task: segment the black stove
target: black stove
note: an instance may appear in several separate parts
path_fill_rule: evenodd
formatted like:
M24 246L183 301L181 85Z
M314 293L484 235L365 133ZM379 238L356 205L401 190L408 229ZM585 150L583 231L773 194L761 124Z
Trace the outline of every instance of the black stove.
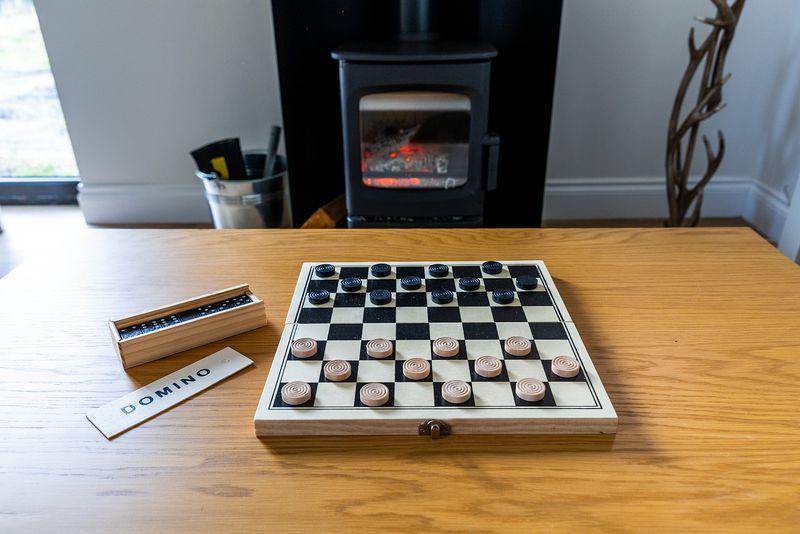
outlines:
M458 226L527 227L539 225L543 199L562 0L382 0L271 0L292 208L295 225L300 225L318 209L347 191L351 226ZM490 133L497 132L502 139L502 150L497 151L497 138Z
M491 61L498 53L489 43L439 41L430 24L435 18L429 1L400 1L397 19L400 24L399 40L383 43L362 43L340 47L331 54L340 63L340 85L348 227L424 226L483 226L484 192L496 188L499 138L488 131L488 117Z

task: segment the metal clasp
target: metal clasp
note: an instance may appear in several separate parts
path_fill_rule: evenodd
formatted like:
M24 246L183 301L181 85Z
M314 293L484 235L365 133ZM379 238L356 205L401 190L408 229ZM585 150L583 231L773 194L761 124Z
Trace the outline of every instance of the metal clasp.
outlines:
M420 424L418 428L419 435L430 435L432 439L437 439L450 433L450 425L440 420L431 419Z

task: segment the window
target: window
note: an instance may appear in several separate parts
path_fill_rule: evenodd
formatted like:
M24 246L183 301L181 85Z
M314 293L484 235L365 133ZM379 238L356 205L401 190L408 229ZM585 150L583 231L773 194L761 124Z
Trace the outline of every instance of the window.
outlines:
M0 203L57 203L74 202L78 171L36 14L32 0L0 0Z

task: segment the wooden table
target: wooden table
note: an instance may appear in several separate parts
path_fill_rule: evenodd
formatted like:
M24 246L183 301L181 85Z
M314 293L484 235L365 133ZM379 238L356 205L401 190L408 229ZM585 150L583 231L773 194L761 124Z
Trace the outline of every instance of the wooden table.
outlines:
M700 530L708 527L791 530L800 517L800 270L749 229L594 230L213 231L209 230L87 230L0 279L0 531L128 530L142 532L285 530L423 529L441 531L512 530L535 524L570 532L580 527L643 530L647 527ZM613 436L452 436L436 441L420 437L324 438L283 439L267 443L255 438L252 420L302 261L545 259L619 413L619 434ZM111 346L105 320L246 281L266 303L270 326L124 372ZM256 365L170 411L109 442L84 418L87 411L228 345L256 360Z

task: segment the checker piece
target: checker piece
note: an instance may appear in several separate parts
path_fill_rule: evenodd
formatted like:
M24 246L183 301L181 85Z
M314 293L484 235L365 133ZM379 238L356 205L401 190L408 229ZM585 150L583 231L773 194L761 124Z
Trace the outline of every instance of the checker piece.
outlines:
M323 304L327 303L330 299L330 291L323 289L311 291L308 295L308 299L310 303L317 305Z
M316 275L320 277L325 278L335 275L335 266L331 264L322 264L315 267L315 271Z
M519 289L524 290L535 290L538 285L538 278L533 275L525 275L519 276L516 280L516 284Z
M500 262L494 261L487 261L482 263L481 268L484 273L489 274L496 275L501 273L503 266Z
M466 291L474 291L480 288L480 279L473 277L461 277L458 283L460 288Z
M580 371L580 365L576 359L568 356L560 355L554 358L551 362L551 371L556 375L563 378L571 378L577 375Z
M532 351L532 343L528 339L518 336L512 336L505 340L504 347L505 352L513 356L527 356Z
M370 271L373 276L378 277L383 277L388 276L391 272L391 266L386 263L379 263L371 266Z
M514 291L507 289L497 289L492 292L492 298L496 303L501 304L509 304L513 302L514 298Z
M411 275L413 276L406 276L401 278L400 282L403 289L410 290L415 290L420 288L422 284L420 277Z
M421 380L427 378L430 373L430 364L428 361L421 358L412 358L403 362L403 373L405 377L411 380Z
M383 359L389 357L393 352L393 346L390 340L382 338L376 338L367 342L366 347L367 355L373 358Z
M453 301L453 293L451 290L442 288L443 289L438 289L431 292L431 298L434 303L439 304L447 304ZM512 298L513 301L513 295Z
M439 337L433 341L433 352L438 356L446 358L456 356L460 350L458 341L454 338L450 337Z
M334 382L338 382L346 380L351 376L351 367L350 363L344 360L331 360L324 365L323 370L326 379Z
M373 304L378 305L383 305L387 304L391 302L391 294L389 290L383 289L375 289L370 292L370 300Z
M309 401L312 394L312 388L308 383L300 381L294 381L286 384L281 388L281 397L284 403L294 406L301 405Z
M294 340L291 344L291 352L294 357L303 359L313 357L317 352L318 348L316 340L309 338L301 338Z
M498 358L491 356L482 356L474 361L474 367L476 374L486 378L491 378L499 376L502 372L503 368L502 363Z
M433 264L428 267L428 272L431 276L439 278L445 277L449 272L449 266L442 264Z
M461 380L451 380L442 384L441 393L444 400L453 404L462 404L468 401L472 394L472 390L470 384Z
M351 278L346 278L341 281L341 286L344 291L349 292L356 292L362 287L362 283L361 279L353 277L349 277Z
M374 407L381 406L387 403L389 399L389 388L385 385L381 383L368 383L361 387L359 395L362 405Z
M516 383L515 390L516 395L521 399L530 402L536 402L542 399L546 392L546 388L543 382L537 379L531 378L523 378Z

